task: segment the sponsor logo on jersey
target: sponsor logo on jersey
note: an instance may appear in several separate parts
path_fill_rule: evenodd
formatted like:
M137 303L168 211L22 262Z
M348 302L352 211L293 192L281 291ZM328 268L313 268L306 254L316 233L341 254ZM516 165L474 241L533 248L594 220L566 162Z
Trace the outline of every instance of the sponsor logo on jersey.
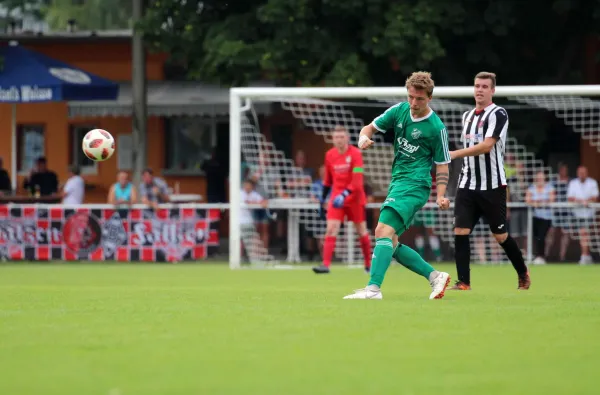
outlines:
M397 141L399 146L399 150L401 150L411 154L416 152L420 147L419 145L414 145L409 143L409 141L405 138L398 138Z
M386 199L383 204L384 205L394 202L395 202L395 198L386 198Z
M422 133L421 131L415 128L412 132L411 135L412 138L415 139L419 139L421 137Z
M401 122L400 121L397 125L397 127L401 129L403 127L403 123Z
M333 168L336 173L341 173L350 171L350 167L351 167L349 163L345 163L341 164L335 164L334 163Z
M349 163L351 162L351 157L349 156L346 157L346 162Z
M483 141L483 134L465 134L464 137L465 140L474 141Z

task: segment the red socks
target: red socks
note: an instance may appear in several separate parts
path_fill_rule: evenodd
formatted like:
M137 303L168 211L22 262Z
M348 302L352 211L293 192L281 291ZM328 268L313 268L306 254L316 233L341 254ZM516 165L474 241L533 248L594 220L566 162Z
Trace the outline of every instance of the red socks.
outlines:
M323 252L323 263L326 267L330 267L333 254L335 247L336 241L336 237L334 236L326 236L324 241Z
M324 241L323 252L323 263L326 267L330 267L335 247L336 241L336 236L326 236ZM371 259L372 255L371 246L371 241L369 236L370 235L366 234L359 238L359 240L364 259L364 265L368 270L371 266Z
M371 250L371 241L368 233L359 238L361 248L364 258L364 265L366 269L370 269L371 265L371 259L372 255Z

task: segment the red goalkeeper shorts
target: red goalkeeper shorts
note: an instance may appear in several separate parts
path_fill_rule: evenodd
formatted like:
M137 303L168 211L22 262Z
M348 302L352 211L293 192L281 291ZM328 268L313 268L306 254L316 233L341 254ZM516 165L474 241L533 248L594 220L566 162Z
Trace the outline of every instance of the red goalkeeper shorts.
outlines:
M365 221L366 217L365 209L366 210L365 205L361 204L352 203L352 204L345 205L341 208L334 208L331 203L328 206L327 215L326 220L335 220L344 221L345 216L349 222L360 223Z

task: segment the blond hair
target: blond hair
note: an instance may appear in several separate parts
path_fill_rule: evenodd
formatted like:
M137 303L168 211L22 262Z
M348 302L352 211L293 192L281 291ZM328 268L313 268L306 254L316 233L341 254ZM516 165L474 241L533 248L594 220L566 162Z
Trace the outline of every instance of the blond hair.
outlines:
M476 74L475 79L487 79L491 80L491 87L494 88L496 87L496 74L491 72L490 72L483 71Z
M407 79L405 84L406 88L412 87L418 90L423 90L427 93L428 97L431 97L435 86L433 79L431 77L431 73L423 71L418 71L412 73Z

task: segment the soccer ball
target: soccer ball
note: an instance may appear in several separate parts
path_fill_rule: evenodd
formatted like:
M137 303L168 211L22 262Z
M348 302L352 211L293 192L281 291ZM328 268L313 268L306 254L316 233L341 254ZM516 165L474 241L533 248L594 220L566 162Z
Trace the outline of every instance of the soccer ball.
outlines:
M95 129L88 132L84 137L82 143L82 149L85 155L90 159L94 161L104 161L108 159L113 155L115 148L115 143L114 139L110 133L101 129Z

